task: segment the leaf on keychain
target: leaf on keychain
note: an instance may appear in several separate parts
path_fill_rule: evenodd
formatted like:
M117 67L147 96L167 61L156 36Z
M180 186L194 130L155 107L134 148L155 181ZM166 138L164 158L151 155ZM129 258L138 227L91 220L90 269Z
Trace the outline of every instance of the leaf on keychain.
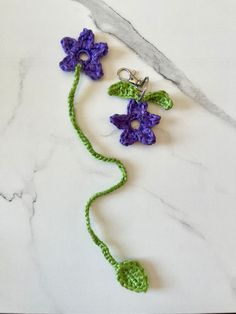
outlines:
M161 91L154 92L150 92L144 95L143 100L144 101L148 101L153 102L159 105L166 110L168 110L172 108L173 106L173 102L170 97L168 93L163 90L159 90Z
M117 278L121 285L126 288L133 291L138 292L146 292L148 288L148 278L142 266L136 261L125 261L121 263L120 262L117 268Z
M108 94L114 96L118 96L122 98L129 99L134 99L138 101L140 97L140 91L134 86L128 82L124 81L120 81L108 87ZM163 90L159 90L161 91L154 92L150 92L145 94L142 99L143 102L149 101L159 105L166 110L170 110L173 106L173 102L170 97L168 93Z
M140 92L138 91L136 87L129 83L124 81L120 81L112 85L108 88L108 94L114 96L118 96L122 98L129 99L134 98L132 99L138 100L140 96Z

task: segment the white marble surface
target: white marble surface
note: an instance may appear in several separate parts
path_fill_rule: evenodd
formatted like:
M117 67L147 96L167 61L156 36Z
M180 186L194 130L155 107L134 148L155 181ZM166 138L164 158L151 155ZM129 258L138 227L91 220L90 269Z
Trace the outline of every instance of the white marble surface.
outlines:
M236 91L235 87L236 79L236 2L232 0L157 0L146 1L52 0L0 0L0 179L0 312L53 313L159 313L236 312L236 136ZM108 41L110 53L103 61L105 75L103 80L94 83L83 75L80 87L78 110L80 124L99 151L122 159L127 166L130 178L125 188L99 201L91 212L96 231L108 243L117 259L135 258L142 262L150 278L150 290L145 294L136 294L123 288L116 282L113 270L90 239L84 225L83 206L90 195L116 182L119 174L116 168L92 159L76 137L68 119L66 98L74 75L59 71L58 64L64 55L58 41L65 36L76 37L84 26L93 29L97 40ZM162 121L155 130L159 143L150 147L136 145L126 148L118 143L119 134L108 121L109 115L125 111L126 102L107 96L106 88L116 81L116 72L122 65L138 70L141 76L148 75L151 80L151 89L165 89L170 93L175 103L173 111L165 112L150 104L150 111L162 114ZM124 17L137 29L126 32L127 22ZM154 45L150 51L145 40ZM159 75L157 70L172 82Z

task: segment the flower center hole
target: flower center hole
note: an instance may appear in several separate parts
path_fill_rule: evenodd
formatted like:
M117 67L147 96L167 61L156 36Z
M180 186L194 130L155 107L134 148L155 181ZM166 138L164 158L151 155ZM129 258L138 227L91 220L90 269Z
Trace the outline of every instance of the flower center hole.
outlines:
M90 59L90 57L88 53L84 51L83 51L79 53L79 59L82 61L86 61Z
M133 120L131 123L132 130L133 129L139 129L140 125L140 122L137 120Z

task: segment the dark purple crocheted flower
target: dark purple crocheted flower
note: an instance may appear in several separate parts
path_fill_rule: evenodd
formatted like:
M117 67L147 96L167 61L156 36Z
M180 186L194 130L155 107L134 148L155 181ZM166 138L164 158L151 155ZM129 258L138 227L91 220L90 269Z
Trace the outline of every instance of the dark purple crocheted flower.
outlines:
M122 129L123 131L121 135L120 140L121 144L127 146L132 144L138 141L144 144L149 145L156 143L156 138L151 128L160 122L161 117L158 115L152 114L147 111L148 104L146 102L142 103L141 102L137 102L133 99L131 99L128 106L127 114L116 114L110 117L110 122L114 124L118 129ZM139 124L137 128L132 125L135 120Z
M108 47L107 44L102 42L98 43L94 43L94 35L92 31L84 28L79 37L78 40L68 37L66 37L61 40L61 44L64 50L67 55L59 64L60 68L64 71L74 71L77 64L79 63L82 65L82 69L91 79L96 80L102 77L103 73L102 66L99 60L102 56L106 55L108 51Z

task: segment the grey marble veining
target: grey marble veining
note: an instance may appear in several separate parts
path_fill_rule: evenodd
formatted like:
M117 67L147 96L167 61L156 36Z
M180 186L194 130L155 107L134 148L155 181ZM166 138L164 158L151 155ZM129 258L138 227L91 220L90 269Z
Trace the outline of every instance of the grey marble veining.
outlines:
M87 7L91 12L92 18L98 29L114 36L120 40L136 53L136 54L148 64L157 72L165 78L173 82L181 91L199 104L208 111L229 124L234 127L236 127L236 120L217 105L210 101L210 99L198 88L190 80L178 67L155 46L144 38L133 26L130 22L119 14L102 0L71 0L80 3Z
M158 195L152 191L143 187L133 184L133 186L135 186L155 198L158 199L163 206L166 210L164 211L167 216L172 219L176 221L180 226L184 228L185 231L189 232L193 235L198 237L203 240L206 240L205 235L199 230L194 225L188 218L185 212L173 205L168 202Z
M22 198L22 196L23 192L21 191L19 192L15 192L10 196L7 195L1 192L0 193L0 197L2 197L5 201L10 202L14 201L15 199L15 198L19 197L17 198Z
M15 105L12 110L12 112L9 118L6 122L0 134L4 134L7 129L13 122L16 116L18 111L20 108L22 104L22 100L24 89L24 83L29 70L31 65L31 61L29 59L25 58L21 58L18 64L18 87L17 100Z
M8 0L0 3L1 28L0 117L1 131L0 176L0 312L7 313L168 313L196 313L235 312L236 307L235 200L235 129L228 126L236 122L219 109L231 106L235 98L232 91L235 76L227 66L235 63L235 54L221 49L222 40L231 45L231 52L236 49L227 36L235 22L231 6L222 0L214 0L215 6L228 17L219 23L209 1L182 0L177 3L171 0L153 0L147 16L153 24L158 22L164 38L168 38L170 31L178 26L179 41L189 47L187 60L180 52L179 57L198 81L210 79L204 90L207 95L216 92L220 100L224 99L225 87L229 86L225 107L221 100L216 107L193 84L161 51L165 49L167 55L175 44L171 41L158 42L159 34L154 27L148 27L150 42L141 36L146 24L147 5L146 1L140 1L132 14L129 6L136 6L136 1L94 0L49 0L45 2ZM62 36L76 36L83 27L94 28L94 22L104 33L99 35L115 49L102 62L106 74L115 70L114 59L127 65L131 62L153 75L153 69L167 79L158 80L162 88L172 94L176 105L171 111L162 111L163 122L154 129L158 142L150 147L139 145L124 147L119 143L120 132L109 123L109 115L126 110L126 101L111 101L106 92L107 86L113 83L114 75L106 75L104 79L95 83L82 75L76 96L77 116L82 128L97 149L122 160L127 168L129 178L127 186L113 194L103 198L91 208L91 223L119 261L130 258L141 262L150 278L150 288L146 294L134 294L118 285L113 270L91 240L86 229L84 206L91 195L117 181L120 174L118 170L89 156L73 130L68 115L67 96L73 80L73 73L65 73L59 70L58 63L64 55L59 42ZM202 16L201 23L179 18L178 10L187 12L191 16L195 4L194 17ZM204 48L202 58L195 60L203 37L210 44ZM196 27L198 51L194 45L189 45L192 39L192 28ZM180 89L215 115L207 112L184 96ZM229 77L224 86L218 86L222 76ZM213 40L215 44L213 64L210 46ZM150 105L150 111L160 112L161 108ZM167 30L165 22L172 13ZM116 12L125 12L127 20ZM200 26L211 23L212 29ZM204 2L204 13L200 8ZM232 106L232 117L236 112ZM138 31L132 26L138 24Z

